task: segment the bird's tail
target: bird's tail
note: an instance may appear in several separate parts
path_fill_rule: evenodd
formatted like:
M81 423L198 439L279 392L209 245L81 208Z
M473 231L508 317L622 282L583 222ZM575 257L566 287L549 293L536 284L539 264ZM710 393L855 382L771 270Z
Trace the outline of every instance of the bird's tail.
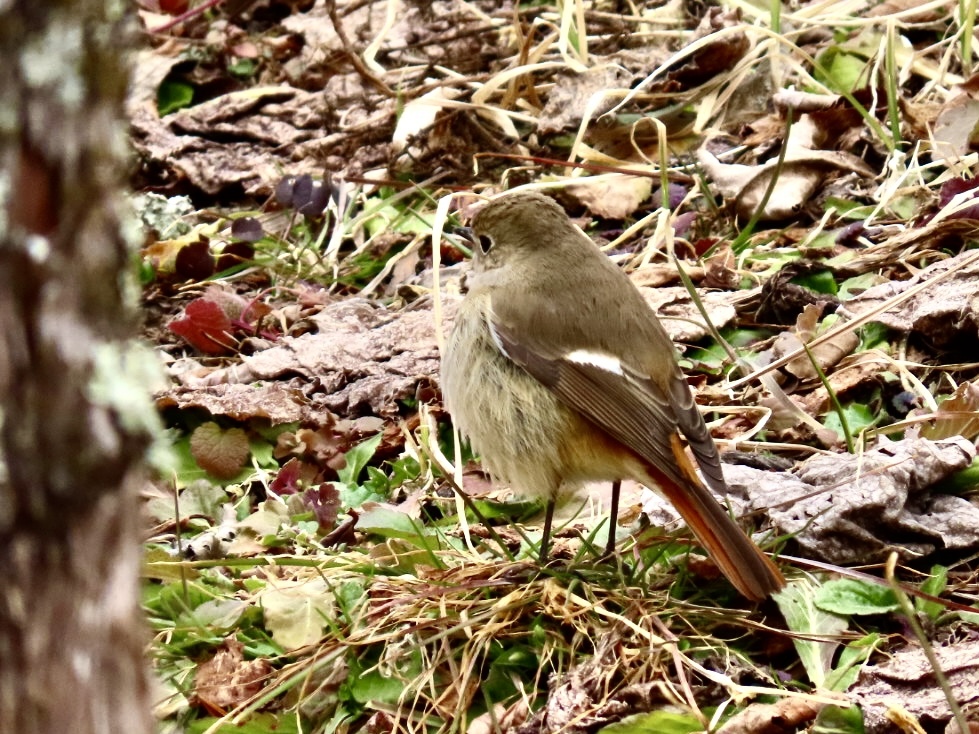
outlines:
M676 508L694 534L724 574L740 593L751 600L760 601L784 587L785 581L777 567L739 527L701 481L685 452L678 435L673 438L672 445L677 464L685 481L680 486L652 466L648 467L655 485Z

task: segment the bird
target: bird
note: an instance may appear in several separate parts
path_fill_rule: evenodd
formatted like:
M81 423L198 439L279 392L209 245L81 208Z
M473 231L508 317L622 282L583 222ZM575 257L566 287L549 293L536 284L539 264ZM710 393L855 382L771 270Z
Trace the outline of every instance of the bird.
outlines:
M556 200L535 191L505 193L486 204L461 231L474 250L466 295L462 300L442 358L441 383L445 403L453 421L495 479L508 481L519 493L544 498L546 510L539 559L544 565L555 505L569 489L592 481L613 481L608 552L613 552L621 479L632 479L659 492L670 501L731 584L746 598L759 602L786 584L776 564L745 534L707 487L724 496L727 491L719 454L677 361L674 344L636 286L571 220Z

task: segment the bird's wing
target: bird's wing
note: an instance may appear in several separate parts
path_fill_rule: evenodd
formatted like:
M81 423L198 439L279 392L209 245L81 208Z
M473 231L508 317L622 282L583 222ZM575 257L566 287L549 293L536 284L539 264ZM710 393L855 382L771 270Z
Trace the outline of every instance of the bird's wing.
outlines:
M697 409L685 383L666 396L650 377L636 373L611 356L580 351L558 354L538 350L516 339L506 326L491 323L493 338L503 353L553 392L566 405L578 411L613 438L645 460L650 478L677 510L723 572L740 592L750 599L760 600L784 586L785 582L777 567L743 532L701 482L683 449L678 430L678 409L693 437L690 442L708 484L726 489L716 449L698 412L695 422L689 412Z
M716 451L698 412L694 421L689 411L697 411L689 390L681 380L682 390L671 388L671 395L666 395L649 376L638 374L613 357L581 350L559 354L519 341L505 325L494 323L491 316L490 327L494 341L503 353L549 389L566 405L581 413L609 435L645 460L649 474L659 489L675 507L724 573L746 597L759 600L781 588L785 583L776 566L744 533L700 481L684 451L678 433L678 409L693 436L690 444L703 470L706 459L716 458ZM711 486L726 487L718 463L709 462L703 473Z
M716 446L706 426L703 418L694 400L692 392L684 379L679 378L671 381L669 386L670 400L679 430L686 439L707 484L716 492L726 495L728 490L722 471L720 457Z
M684 481L674 469L675 463L671 440L677 429L677 419L670 401L649 377L638 374L612 356L580 350L559 353L555 350L517 338L512 329L491 317L489 326L494 340L501 352L549 389L566 405L582 414L619 442L661 469L677 484Z
M555 393L568 406L577 410L648 461L670 463L672 436L678 428L687 440L708 485L717 492L726 493L719 455L682 373L675 363L672 341L653 316L641 318L648 305L631 285L613 301L615 311L600 317L598 308L584 302L572 320L537 293L523 293L519 299L493 299L487 325L500 351ZM614 352L611 345L628 350L623 356ZM601 255L601 265L612 265ZM661 373L654 376L648 374L655 368Z

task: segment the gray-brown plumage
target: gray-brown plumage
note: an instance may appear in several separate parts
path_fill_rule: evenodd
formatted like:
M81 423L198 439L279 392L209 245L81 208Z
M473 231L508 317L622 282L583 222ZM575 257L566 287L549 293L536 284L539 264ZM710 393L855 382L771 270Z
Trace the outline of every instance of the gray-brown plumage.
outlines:
M726 491L718 454L676 361L673 343L633 283L578 230L554 201L537 193L503 195L478 212L472 224L473 269L442 364L442 385L448 409L492 474L526 493L544 497L549 502L542 556L552 509L562 487L590 481L631 478L660 491L671 501L732 584L744 595L758 601L785 585L777 568L738 527L700 480L683 447L686 440L707 483L720 494Z

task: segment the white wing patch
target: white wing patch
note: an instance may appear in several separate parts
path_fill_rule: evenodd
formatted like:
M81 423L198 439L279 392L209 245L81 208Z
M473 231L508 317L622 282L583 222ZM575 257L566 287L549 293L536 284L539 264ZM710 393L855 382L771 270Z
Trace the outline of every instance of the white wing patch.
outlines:
M621 362L618 358L608 354L578 349L565 355L566 360L579 364L589 365L620 376L625 376Z

